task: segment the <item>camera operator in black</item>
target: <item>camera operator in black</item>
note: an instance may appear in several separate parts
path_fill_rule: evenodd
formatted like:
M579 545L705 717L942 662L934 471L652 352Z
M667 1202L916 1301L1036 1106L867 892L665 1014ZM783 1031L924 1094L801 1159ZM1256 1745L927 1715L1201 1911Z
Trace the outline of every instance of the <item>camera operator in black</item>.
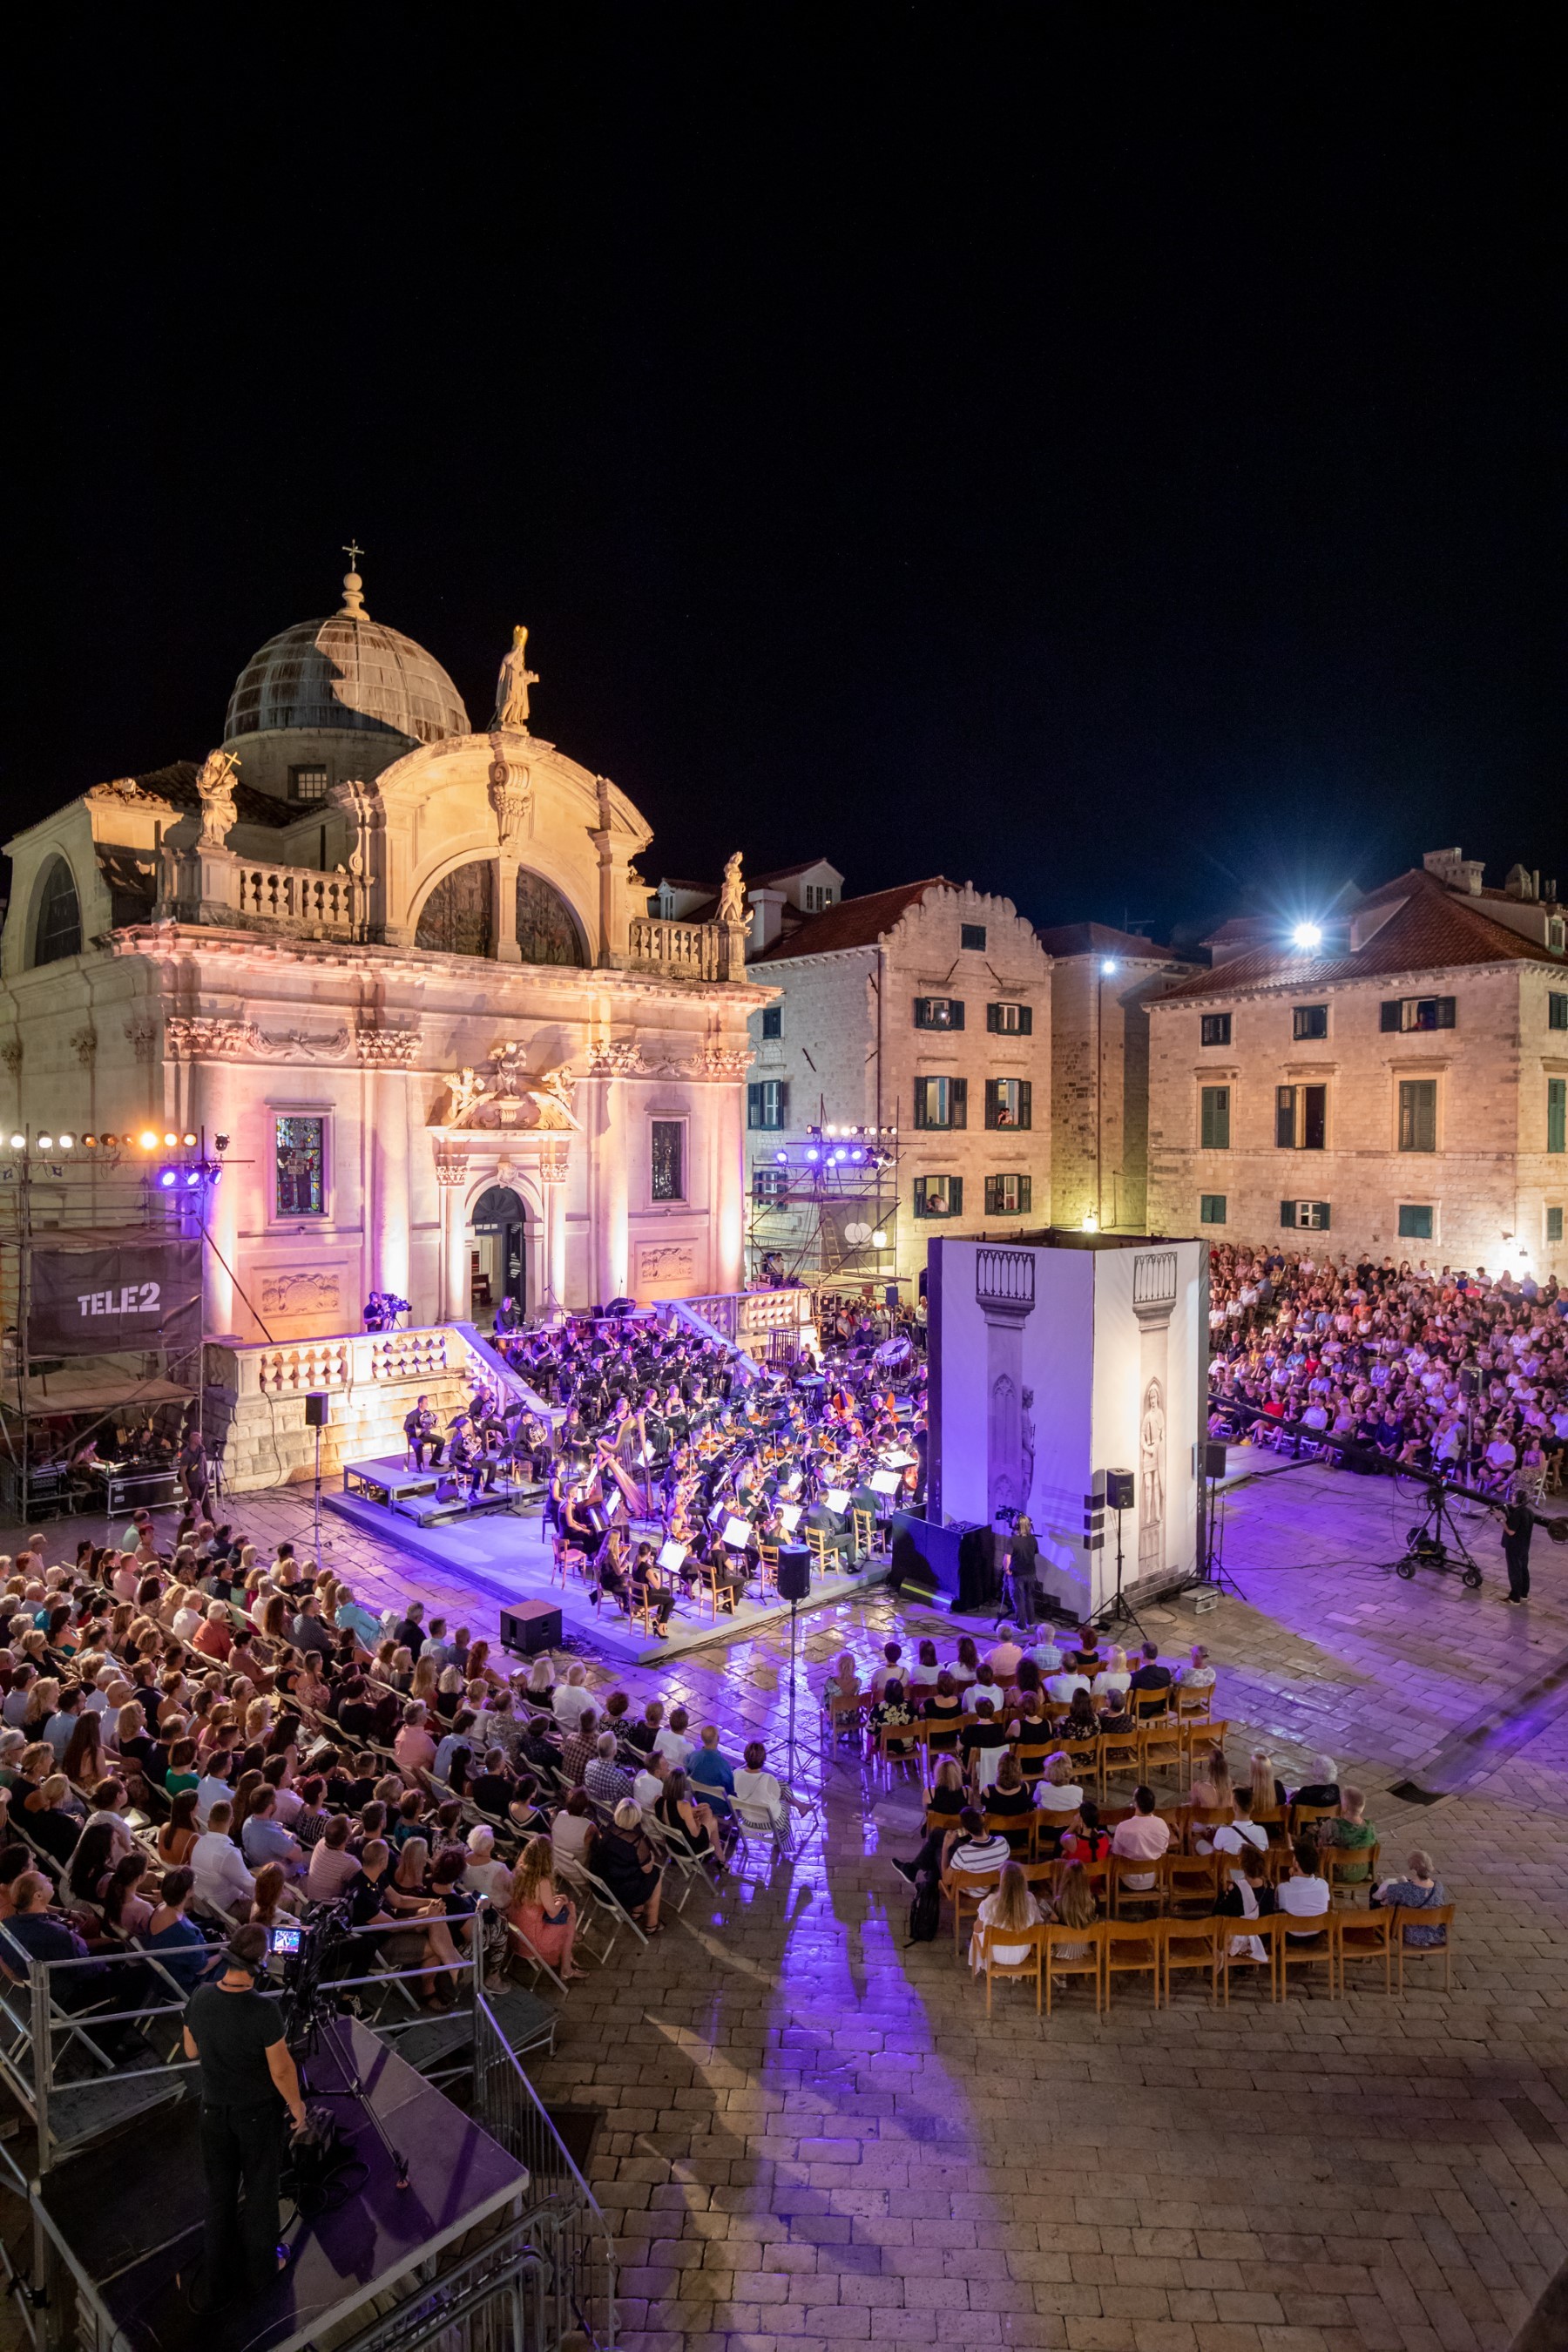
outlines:
M1531 1587L1529 1555L1531 1532L1537 1522L1522 1486L1517 1488L1504 1509L1502 1527L1502 1546L1510 1589L1507 1600L1516 1605L1529 1600Z
M215 1983L197 1989L187 2005L184 2032L184 2052L200 2064L200 2141L206 2191L205 2241L205 2294L208 2308L234 2294L265 2292L287 2263L287 2250L278 2243L283 2108L300 2131L307 2124L298 2072L286 2046L280 2004L258 1993L255 1980L266 1965L268 1938L265 1927L250 1925L237 1929L227 1947L227 1964Z

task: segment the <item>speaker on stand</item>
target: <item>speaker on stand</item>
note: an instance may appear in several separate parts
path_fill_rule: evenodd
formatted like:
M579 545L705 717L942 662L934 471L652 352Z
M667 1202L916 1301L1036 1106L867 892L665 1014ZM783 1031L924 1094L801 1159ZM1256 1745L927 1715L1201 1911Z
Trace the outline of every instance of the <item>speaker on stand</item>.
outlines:
M311 1391L306 1395L306 1425L314 1432L314 1552L316 1571L320 1573L321 1563L321 1519L322 1499L321 1467L321 1430L330 1423L330 1399L326 1393Z
M1136 1475L1131 1470L1110 1469L1104 1473L1105 1504L1116 1516L1116 1581L1114 1597L1101 1612L1099 1622L1103 1629L1131 1624L1143 1639L1143 1627L1123 1592L1123 1513L1136 1506Z
M800 1601L809 1598L811 1559L809 1547L799 1544L780 1544L778 1550L777 1588L780 1598L790 1603L790 1658L787 1709L786 1783L792 1788L798 1787L802 1775L796 1738L796 1702L798 1612Z

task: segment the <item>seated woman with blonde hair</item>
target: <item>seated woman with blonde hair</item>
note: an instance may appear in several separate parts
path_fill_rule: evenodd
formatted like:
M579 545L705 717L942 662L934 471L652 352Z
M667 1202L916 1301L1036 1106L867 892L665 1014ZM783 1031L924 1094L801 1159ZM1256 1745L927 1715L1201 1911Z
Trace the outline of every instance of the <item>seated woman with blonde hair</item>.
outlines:
M976 1928L971 1938L969 1956L971 1968L978 1974L983 1970L987 1942L992 1959L1001 1966L1016 1966L1028 1960L1030 1943L1007 1942L1006 1937L1041 1924L1047 1916L1028 1886L1020 1864L1011 1861L1003 1867L996 1889L984 1897L978 1907Z
M553 1851L550 1839L537 1834L526 1843L513 1874L512 1896L507 1913L508 1922L526 1946L567 1982L585 1973L574 1965L573 1953L577 1915L574 1903L557 1889L552 1877Z

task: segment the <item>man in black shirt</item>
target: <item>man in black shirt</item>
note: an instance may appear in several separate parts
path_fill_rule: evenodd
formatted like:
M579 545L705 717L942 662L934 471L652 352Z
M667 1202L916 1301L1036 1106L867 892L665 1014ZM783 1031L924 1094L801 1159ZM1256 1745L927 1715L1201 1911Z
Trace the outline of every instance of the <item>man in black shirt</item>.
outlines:
M1531 1589L1529 1549L1535 1518L1522 1488L1517 1489L1503 1511L1502 1545L1510 1588L1507 1599L1511 1605L1528 1601Z
M298 2130L307 2122L297 2070L284 2042L279 2005L257 1992L255 1979L266 1963L267 1930L257 1925L237 1929L228 1946L226 1966L216 1983L197 1989L187 2005L184 2034L185 2054L200 2063L201 2154L206 2185L204 2302L208 2309L235 2293L264 2294L287 2261L287 2250L278 2244L282 2112L285 2108Z
M1133 1700L1133 1711L1135 1717L1160 1713L1166 1703L1164 1696L1172 1687L1173 1679L1170 1670L1159 1664L1157 1645L1145 1643L1142 1647L1142 1663L1130 1677L1131 1690L1141 1696Z

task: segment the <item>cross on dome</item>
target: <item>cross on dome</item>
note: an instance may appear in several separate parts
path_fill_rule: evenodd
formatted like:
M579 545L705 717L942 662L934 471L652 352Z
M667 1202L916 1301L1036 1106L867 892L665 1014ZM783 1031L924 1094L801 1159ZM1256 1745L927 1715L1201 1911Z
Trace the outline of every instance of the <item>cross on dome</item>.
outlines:
M360 557L366 552L351 535L351 541L343 545L342 551L350 556L351 569L342 580L343 596L342 613L357 616L363 614L363 582L357 567Z

